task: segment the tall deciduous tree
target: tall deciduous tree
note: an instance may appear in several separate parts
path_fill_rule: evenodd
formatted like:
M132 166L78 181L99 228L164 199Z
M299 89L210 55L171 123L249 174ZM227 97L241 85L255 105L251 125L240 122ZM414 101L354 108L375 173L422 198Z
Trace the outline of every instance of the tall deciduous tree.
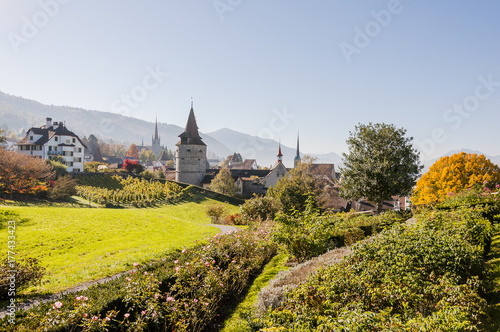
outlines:
M288 176L281 178L275 186L270 188L267 192L268 196L273 197L280 201L284 211L288 212L295 211L303 211L306 206L306 201L311 197L314 206L318 205L318 196L322 189L318 186L319 182L315 180L315 179L311 173L312 158L305 156L299 164L295 168L290 171Z
M471 154L462 152L451 156L442 157L431 166L428 172L423 175L417 183L412 199L413 203L419 205L440 202L450 194L455 194L461 191L480 186L481 188L486 187L490 189L494 189L496 185L500 184L500 168L483 155Z
M210 189L217 192L230 196L234 196L236 192L236 188L235 181L232 176L230 172L227 168L222 168L212 181L210 185Z
M142 162L146 163L148 160L148 159L152 161L156 160L156 158L155 154L151 151L147 149L143 148L139 153L139 158Z
M126 155L127 158L132 158L136 160L139 159L139 151L136 145L132 143Z
M383 201L389 199L395 195L405 196L410 194L422 167L419 160L419 152L411 145L413 137L406 137L406 130L402 128L398 129L394 126L382 123L373 124L369 123L368 125L360 124L356 126L354 132L350 132L350 136L347 141L348 153L343 153L342 183L340 193L342 197L351 200L357 200L363 198L377 204L377 211L380 212Z

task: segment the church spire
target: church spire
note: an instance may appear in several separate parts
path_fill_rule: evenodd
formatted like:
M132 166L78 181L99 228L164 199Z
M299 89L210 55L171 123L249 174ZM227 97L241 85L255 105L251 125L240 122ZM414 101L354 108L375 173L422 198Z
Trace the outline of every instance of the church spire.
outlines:
M282 161L283 153L282 155L281 148L281 144L279 141L279 148L277 156L278 162L279 163L283 162Z
M158 126L157 117L156 115L155 126L155 130L154 139L157 140L159 139L158 134Z
M297 167L298 163L301 161L299 145L299 133L297 133L297 146L296 155L294 159L294 168Z

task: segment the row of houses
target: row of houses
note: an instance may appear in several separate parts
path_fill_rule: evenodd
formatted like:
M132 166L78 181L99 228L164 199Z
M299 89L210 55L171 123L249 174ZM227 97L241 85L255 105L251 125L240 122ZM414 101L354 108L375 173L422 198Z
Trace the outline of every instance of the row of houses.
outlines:
M212 181L220 171L219 165L212 167L207 159L206 145L199 134L192 103L187 122L184 132L179 135L180 139L175 148L175 168L171 169L165 166L168 159L165 152L155 161L148 165L151 169L160 169L165 173L165 177L169 180L186 183L209 189ZM86 147L82 141L75 133L68 129L63 121L53 122L51 118L47 118L43 126L30 128L23 139L17 143L18 152L24 154L43 159L52 159L60 156L70 172L82 172L84 168L84 151ZM289 176L291 168L287 168L283 163L283 156L281 150L281 144L279 144L275 163L270 169L259 169L256 159L243 159L237 152L228 157L225 163L235 182L237 189L237 193L245 197L250 197L256 194L265 194L268 189L276 185L281 178ZM312 176L322 183L329 191L338 193L339 185L339 175L335 170L334 164L312 164L310 171ZM349 202L340 200L334 204L341 205L343 209L353 208L359 211L373 209L372 205L368 202L361 200L357 202ZM397 210L410 208L411 204L407 198L395 197L388 205ZM156 122L154 135L152 139L152 147L160 152L161 146ZM301 160L299 145L299 137L297 137L297 149L294 161L295 168ZM92 158L96 161L105 161L100 152ZM120 167L120 159L114 158L112 167Z

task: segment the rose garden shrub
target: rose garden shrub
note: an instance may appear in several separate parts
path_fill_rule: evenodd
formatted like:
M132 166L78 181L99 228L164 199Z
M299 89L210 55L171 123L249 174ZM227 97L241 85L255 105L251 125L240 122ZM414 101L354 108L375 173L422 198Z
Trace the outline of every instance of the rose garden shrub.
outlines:
M227 307L236 301L249 284L252 279L276 252L276 247L271 243L271 224L260 224L258 228L254 228L226 235L217 235L206 242L193 248L175 252L167 255L162 259L143 266L136 266L134 271L105 284L93 286L87 290L74 294L65 295L55 303L43 304L27 312L21 312L16 317L16 326L9 326L5 318L0 326L10 331L54 331L71 330L94 331L141 331L145 330L172 331L199 331L211 326L218 319L227 312Z
M485 266L483 256L491 229L489 222L478 212L462 209L455 211L432 211L418 215L416 224L397 224L377 237L353 248L353 253L339 263L318 271L303 284L286 294L286 300L276 309L268 314L264 320L265 331L292 330L344 331L382 331L391 330L434 331L438 330L457 331L475 331L481 327L481 318L486 302L479 294L482 288L482 281Z
M368 236L378 233L384 228L396 222L402 222L409 216L407 212L401 213L392 212L378 216L358 215L350 213L322 214L314 206L312 199L309 197L304 212L296 212L290 215L281 213L276 216L277 226L274 236L274 240L279 244L284 247L290 256L296 258L299 263L320 255L324 253L328 250L346 245L350 245Z

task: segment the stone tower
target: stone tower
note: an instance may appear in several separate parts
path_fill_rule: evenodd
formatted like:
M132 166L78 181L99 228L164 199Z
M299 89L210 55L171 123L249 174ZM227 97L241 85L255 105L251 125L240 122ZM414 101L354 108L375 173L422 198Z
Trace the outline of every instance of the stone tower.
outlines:
M206 145L202 140L199 134L193 109L193 104L191 104L191 108L185 130L179 136L181 140L176 145L175 155L176 163L176 181L200 186L206 172L207 159L206 150Z
M296 168L300 162L301 160L299 148L299 135L297 135L297 148L296 155L294 159L294 168Z
M160 152L161 154L162 148L160 142L160 138L158 134L158 130L157 119L156 117L154 136L152 138L152 146L151 150L155 155L158 159Z

